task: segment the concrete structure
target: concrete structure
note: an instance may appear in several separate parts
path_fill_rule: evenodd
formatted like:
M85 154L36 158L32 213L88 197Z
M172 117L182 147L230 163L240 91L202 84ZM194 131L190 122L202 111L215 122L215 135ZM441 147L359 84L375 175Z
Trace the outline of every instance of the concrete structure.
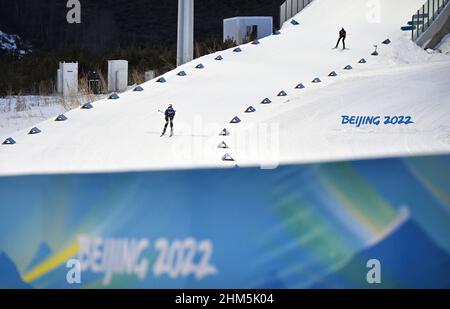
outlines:
M232 40L239 45L249 41L262 38L271 35L273 30L273 17L253 16L249 17L236 17L225 19L223 22L223 41Z
M280 7L280 29L283 24L283 23L287 21L304 9L306 6L310 4L313 0L286 0Z
M193 46L194 38L194 0L178 0L178 31L177 54L177 67L192 60L194 56L194 44Z
M65 96L73 95L78 93L78 63L71 63L59 62L59 68L57 71L57 92Z
M108 63L108 92L121 92L126 90L128 86L128 61L124 60L109 60Z

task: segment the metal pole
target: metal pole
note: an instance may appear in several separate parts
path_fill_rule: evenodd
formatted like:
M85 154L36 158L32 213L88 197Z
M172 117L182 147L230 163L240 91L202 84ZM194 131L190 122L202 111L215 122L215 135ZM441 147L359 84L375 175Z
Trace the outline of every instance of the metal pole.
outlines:
M294 17L294 0L292 0L291 3L291 18Z
M434 0L433 1L432 3L431 0L427 0L430 2L431 6L430 14L432 11L433 13L433 15L431 15L431 20L433 23L434 17Z
M420 19L421 25L421 30L419 35L423 32L424 26L424 4L422 7L422 12L420 16L423 17Z
M177 67L192 60L194 51L193 45L194 37L194 0L178 0L178 31L177 54Z
M420 13L420 8L417 12L418 15L417 16L416 32L416 40L419 37L420 33L419 34L420 26L420 17L419 19Z
M294 12L293 14L294 10L294 2L291 0L291 16L288 18L292 18L293 15L294 17Z
M289 20L288 19L288 1L286 1L285 4L285 13L286 11L285 17L285 21Z
M288 13L288 7L287 9L288 4L286 0L285 5L285 17L284 21L287 21L288 17L287 19Z

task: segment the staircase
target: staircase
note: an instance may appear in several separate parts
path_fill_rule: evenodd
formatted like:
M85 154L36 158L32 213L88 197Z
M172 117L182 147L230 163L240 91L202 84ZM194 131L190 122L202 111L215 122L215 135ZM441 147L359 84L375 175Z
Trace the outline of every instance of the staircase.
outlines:
M401 27L401 30L406 31L412 31L412 40L416 42L423 33L427 31L432 24L437 20L440 15L445 9L448 4L449 4L450 0L427 0L423 6L412 16L412 20L408 22L408 26Z

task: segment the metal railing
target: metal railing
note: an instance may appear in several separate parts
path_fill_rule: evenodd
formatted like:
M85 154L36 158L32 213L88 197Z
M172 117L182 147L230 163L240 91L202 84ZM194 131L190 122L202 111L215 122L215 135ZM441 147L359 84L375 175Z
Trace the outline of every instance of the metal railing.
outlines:
M314 1L312 0L287 0L281 5L280 10L280 27L282 26L284 22L285 22L301 11L308 5L312 2Z
M417 12L412 18L411 26L413 27L412 32L412 40L415 41L425 32L436 19L450 1L450 0L427 0L425 4Z

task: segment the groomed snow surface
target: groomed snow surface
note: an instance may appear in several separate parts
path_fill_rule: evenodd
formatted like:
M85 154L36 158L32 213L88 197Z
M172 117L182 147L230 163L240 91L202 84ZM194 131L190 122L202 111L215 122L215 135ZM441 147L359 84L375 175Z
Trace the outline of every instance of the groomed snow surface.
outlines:
M296 26L286 23L280 34L264 38L259 45L248 44L241 46L241 52L235 52L231 49L200 58L164 75L166 83L158 83L154 80L141 85L144 91L122 93L119 100L101 100L93 103L94 109L85 110L79 109L66 113L68 121L56 122L52 119L37 125L42 134L28 135L29 128L12 135L17 144L0 146L0 175L45 173L96 172L211 167L258 166L271 168L283 163L328 161L406 155L450 153L450 57L442 54L428 54L410 41L410 33L400 30L423 3L423 0L381 0L374 4L358 0L317 0L294 18L300 24ZM409 125L370 125L358 127L340 124L343 116L411 116L414 123ZM165 117L157 110L163 110L171 103L177 111L174 137L160 137ZM347 29L347 50L333 49L341 26ZM226 152L236 161L222 161ZM225 128L231 133L228 137L218 135ZM242 121L234 125L229 122L236 116ZM252 113L244 113L250 105L257 110ZM377 44L379 56L370 56ZM229 148L224 150L217 146L224 141ZM315 84L310 83L316 76L323 82ZM259 104L266 98L270 99L272 104ZM300 83L304 84L305 89L293 89ZM389 37L391 44L380 44ZM179 71L185 71L187 76L178 76ZM343 70L346 65L351 65L352 70ZM327 76L332 71L338 74L334 77ZM276 96L282 91L286 92L287 96ZM194 68L200 63L204 65L203 69ZM357 63L364 57L368 63ZM224 58L220 61L215 59L219 54ZM2 140L10 136L1 136Z
M447 34L436 47L437 48L434 48L439 50L443 53L449 55L450 53L450 34Z

